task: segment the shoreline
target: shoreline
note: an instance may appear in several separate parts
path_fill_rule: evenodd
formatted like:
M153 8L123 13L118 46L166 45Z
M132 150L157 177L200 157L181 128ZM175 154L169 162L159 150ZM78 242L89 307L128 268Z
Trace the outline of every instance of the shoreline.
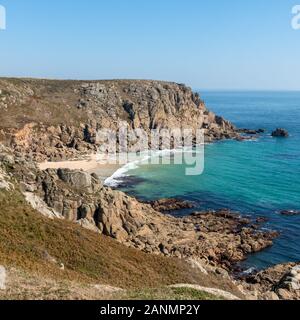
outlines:
M109 164L98 160L96 154L90 154L92 155L87 155L86 159L76 160L70 160L55 162L48 161L46 162L38 163L38 168L42 171L49 169L59 169L80 170L91 174L93 173L97 175L102 183L103 183L109 178L113 176L118 170L122 168L122 165L116 164Z
M134 160L129 161L126 163L121 164L115 159L115 163L109 163L110 160L107 158L99 159L98 154L88 154L84 155L79 159L75 159L60 161L53 161L37 162L38 170L44 171L48 169L58 169L81 170L88 173L97 175L102 183L106 186L114 188L119 187L117 186L123 182L121 180L119 184L116 180L123 177L125 173L138 167L138 165L148 160L159 156L163 156L167 153L172 154L179 152L184 152L184 149L165 149L156 151L150 150L151 154L147 153L144 156L142 152L141 157ZM111 162L114 161L112 158Z
M123 178L125 173L136 167L141 160L129 162L124 165L101 163L97 158L96 154L88 155L80 160L72 160L57 162L48 162L38 163L39 170L56 169L60 169L81 170L90 174L96 174L104 185L109 188L118 189L118 185L122 185L122 180L120 180L118 184L117 178ZM241 264L246 261L250 254L239 261L232 264L230 268L233 275L242 274L249 269L243 268ZM263 233L264 232L272 234L277 232L273 229L263 231L262 224L256 222L252 219L249 219L248 223L250 227L258 230ZM213 212L217 215L222 211L221 209L217 210L207 209L201 213L211 214ZM199 210L195 210L181 217L182 218L187 218L191 217L197 213L199 214ZM169 198L169 200L176 200L178 205L186 203L186 204L190 202L174 198ZM237 213L241 221L248 219L246 215L239 212ZM170 211L175 213L185 208L176 208ZM157 209L157 211L168 215L168 210L161 210ZM261 252L267 248L264 248L257 251L251 254ZM142 203L146 203L148 202L135 198ZM230 217L232 210L227 209ZM177 218L177 215L170 214L176 218ZM255 267L256 272L260 270ZM155 202L154 200L153 200L148 203ZM159 199L162 201L167 199ZM274 237L274 239L278 237L278 235ZM252 227L256 225L258 227Z
M81 208L82 219L78 222L83 227L97 232L110 231L104 235L112 237L125 246L140 250L145 253L173 258L184 259L190 263L201 267L204 273L219 275L240 286L242 292L249 294L256 289L257 295L253 298L261 297L274 292L274 297L283 297L285 292L272 291L273 286L278 286L279 290L283 290L280 285L285 273L290 271L295 265L275 265L268 269L256 270L252 273L240 273L245 270L239 269L239 264L252 254L260 252L273 245L273 240L278 236L277 232L263 230L260 222L253 223L252 220L226 209L215 212L209 211L196 211L192 214L181 218L162 213L164 205L166 209L185 206L181 203L160 203L160 210L153 208L152 205L140 203L135 199L114 191L109 188L102 188L100 181L92 180L90 186L84 187L85 180L81 181L83 188L87 189L87 194L81 194L80 200L76 200L82 189L75 186L78 176L69 176L69 171L63 176L57 177L68 184L56 184L54 173L45 171L41 175L42 182L47 184L46 190L50 191L51 197L46 204L50 207L60 208L54 201L63 193L67 194L66 203L70 203L67 219L72 220L78 216L78 208ZM75 170L79 168L86 172L98 170L98 174L107 175L116 170L116 166L108 166L96 160L95 156L89 156L89 159L57 162L45 162L37 165L41 169L66 167ZM98 195L105 211L102 213L109 219L100 231L90 225L84 225L83 221L87 222L89 218L95 217L92 211L84 211L80 205L85 201L85 208L97 208L99 201ZM272 280L272 288L263 282L265 278L270 278L273 274L273 269L280 270ZM95 197L90 197L94 190L103 190ZM123 216L121 220L118 215L122 212ZM291 290L290 297L295 296ZM48 199L39 194L44 199ZM109 199L113 199L112 203Z

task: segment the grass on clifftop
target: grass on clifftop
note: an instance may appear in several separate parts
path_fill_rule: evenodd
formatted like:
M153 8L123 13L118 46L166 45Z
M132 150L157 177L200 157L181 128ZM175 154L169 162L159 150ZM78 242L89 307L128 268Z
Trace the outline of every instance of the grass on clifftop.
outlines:
M219 288L236 293L236 288L228 281L200 273L197 269L192 269L185 261L146 254L134 249L128 248L109 238L81 228L74 223L61 220L50 220L42 216L31 208L25 201L23 197L18 191L10 192L0 191L0 264L8 268L16 268L36 277L54 280L58 282L73 282L85 285L100 284L123 288L129 290L129 298L166 297L169 293L172 298L180 297L181 293L173 289L159 289L147 291L149 288L162 288L169 285L178 283L201 284L202 286ZM49 257L54 257L57 263L49 262ZM64 263L65 270L60 270L59 264ZM188 297L192 298L193 293L189 292ZM142 289L146 291L135 291Z

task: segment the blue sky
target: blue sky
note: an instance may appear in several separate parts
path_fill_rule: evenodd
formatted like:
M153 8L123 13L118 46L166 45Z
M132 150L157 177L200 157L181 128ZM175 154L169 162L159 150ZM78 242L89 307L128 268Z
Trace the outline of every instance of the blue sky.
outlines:
M296 31L291 28L291 10L298 0L209 0L82 0L0 0L0 4L5 6L7 11L7 30L0 32L0 76L89 79L130 78L142 78L168 80L185 83L195 88L208 89L241 89L300 90L300 30Z

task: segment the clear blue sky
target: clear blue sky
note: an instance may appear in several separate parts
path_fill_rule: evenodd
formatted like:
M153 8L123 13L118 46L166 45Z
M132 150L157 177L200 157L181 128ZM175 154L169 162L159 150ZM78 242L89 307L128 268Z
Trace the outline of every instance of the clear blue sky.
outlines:
M206 0L64 0L0 0L7 10L7 31L0 31L0 76L9 76L91 79L128 78L141 78L169 80L186 83L194 88L211 89L277 89L300 90L300 30L296 31L291 28L291 10L298 0Z

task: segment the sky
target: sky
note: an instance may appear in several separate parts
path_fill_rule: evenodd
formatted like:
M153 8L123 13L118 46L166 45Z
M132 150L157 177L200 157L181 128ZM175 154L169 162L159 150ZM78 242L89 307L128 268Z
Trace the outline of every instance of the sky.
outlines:
M172 81L186 84L196 89L227 90L300 90L300 30L295 30L291 27L292 7L300 2L296 0L171 0L60 0L0 0L0 4L6 8L6 30L0 30L0 76L53 78L62 79L152 79Z

